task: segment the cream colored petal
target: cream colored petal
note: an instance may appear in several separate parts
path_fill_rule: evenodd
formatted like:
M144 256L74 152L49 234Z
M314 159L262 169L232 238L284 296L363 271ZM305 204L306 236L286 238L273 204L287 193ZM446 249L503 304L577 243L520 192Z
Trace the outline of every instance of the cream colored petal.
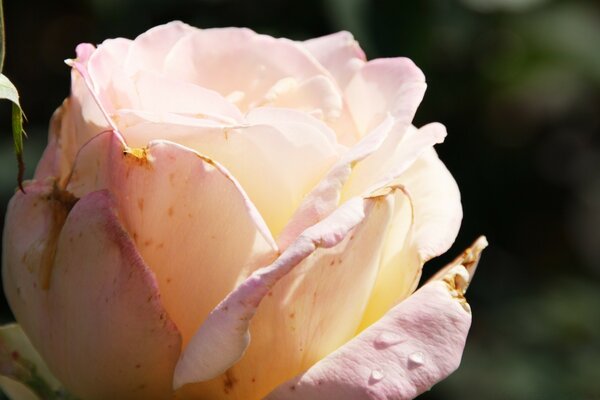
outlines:
M208 118L228 125L242 123L243 117L238 109L217 92L171 77L164 77L158 74L145 71L140 71L131 79L134 83L136 92L139 97L139 104L138 109L154 113L175 113L188 115L195 118ZM164 138L169 139L169 132L163 132Z
M273 235L277 235L289 220L305 196L315 185L338 156L338 150L333 133L323 122L295 110L271 108L257 108L246 115L247 124L230 127L219 127L200 125L197 120L165 115L160 120L151 115L133 112L124 113L117 123L132 146L145 146L150 140L163 138L168 135L171 140L184 145L210 157L225 166L240 183L267 223Z
M341 345L353 336L370 293L379 265L383 238L387 232L397 192L366 199L356 199L343 206L321 222L305 231L282 255L272 266L257 272L216 308L184 353L176 371L175 385L210 377L207 371L215 373L226 371L224 375L202 384L195 384L182 388L181 397L205 396L212 399L225 398L223 388L229 396L260 399L278 383L300 372ZM217 339L226 345L218 347L237 351L229 360L234 363L247 344L247 338L243 334L251 317L250 344L242 358L232 366L220 364L225 354L220 351L211 356L210 349L216 349L213 341ZM236 384L228 385L233 379Z
M390 134L395 120L391 117L387 117L378 127L352 147L348 149L304 199L277 239L280 248L285 249L304 230L320 221L334 211L340 202L342 190L351 175L353 168L363 160L379 150Z
M365 314L361 329L365 328L381 317L391 307L410 295L417 286L423 265L426 261L447 251L457 236L462 217L462 209L458 187L451 175L431 148L418 158L411 167L394 182L404 187L406 194L403 201L398 203L394 216L393 226L386 240L381 267L374 290Z
M336 120L341 116L343 104L341 94L333 81L324 75L320 75L309 78L303 81L299 81L291 77L284 78L278 81L267 93L264 98L263 102L270 107L276 107L289 108L308 113L327 122L332 122Z

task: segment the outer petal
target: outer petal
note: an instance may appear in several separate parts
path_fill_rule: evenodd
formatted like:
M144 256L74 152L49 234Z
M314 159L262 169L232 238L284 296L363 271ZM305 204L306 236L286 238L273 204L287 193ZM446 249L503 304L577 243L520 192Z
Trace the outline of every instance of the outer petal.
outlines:
M345 89L345 98L356 123L358 130L364 135L380 123L387 113L391 113L402 124L409 125L423 97L426 87L424 75L412 61L406 58L374 59L365 64L354 76Z
M308 229L270 266L258 271L230 295L214 310L186 349L176 369L175 385L180 386L185 383L208 379L224 371L242 355L248 343L247 332L249 321L262 301L251 327L252 341L244 357L222 377L189 389L188 393L202 394L217 399L223 392L223 385L234 376L237 385L225 388L232 394L243 395L250 399L261 398L275 385L306 368L342 344L354 335L360 319L360 313L368 299L379 263L382 239L387 230L396 195L390 194L364 200L355 199L346 204L320 223ZM278 356L286 353L285 359Z
M74 161L79 146L73 116L72 100L67 98L59 108L54 113L51 119L48 140L48 144L36 169L34 177L37 180L42 181L48 178L56 178L60 183L64 183L71 171L73 161Z
M17 193L11 202L7 220L4 247L4 285L11 307L54 374L76 395L87 399L126 398L163 399L170 393L169 378L181 346L180 335L163 308L154 276L143 262L117 217L116 210L107 192L94 192L82 198L69 210L72 199L62 191L33 184L25 195Z
M268 396L268 400L306 399L319 400L355 400L376 399L405 400L412 399L452 373L459 365L471 320L470 309L464 298L464 292L472 275L462 264L445 271L440 279L428 283L403 302L391 310L382 318L349 342L302 374L280 386ZM468 266L477 261L482 248L475 246L469 260L459 260Z
M165 307L182 334L184 344L188 341L213 307L256 268L268 264L275 256L276 246L262 218L235 180L220 166L211 160L180 145L163 141L152 142L144 149L126 149L114 134L107 133L97 137L84 147L77 160L68 190L78 196L92 191L106 188L113 194L122 219L145 261L156 275Z

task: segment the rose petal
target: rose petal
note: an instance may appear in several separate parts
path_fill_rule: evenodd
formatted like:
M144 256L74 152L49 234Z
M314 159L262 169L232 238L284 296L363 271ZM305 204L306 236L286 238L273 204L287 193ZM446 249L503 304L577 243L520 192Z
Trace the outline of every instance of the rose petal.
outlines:
M362 324L361 329L365 328L381 317L388 309L411 294L417 286L423 265L428 260L446 252L454 241L458 233L462 217L462 208L458 186L447 169L437 156L433 149L428 149L393 183L404 186L407 196L404 202L397 204L398 208L395 212L394 222L386 240L380 272Z
M334 121L341 117L343 104L341 94L332 80L323 75L319 75L300 82L291 77L284 78L276 82L274 86L270 88L264 98L264 105L271 107L280 107L292 109L310 114L324 120L329 123Z
M54 113L51 118L48 139L48 144L35 170L34 179L42 181L48 178L56 178L60 184L64 183L71 171L73 162L80 145L75 134L76 130L74 124L72 104L73 100L66 98L63 103Z
M412 126L405 127L397 122L391 133L378 150L357 164L342 192L342 200L372 192L380 188L391 184L405 171L410 167L421 154L430 149L436 144L442 143L446 136L446 128L440 123L431 123L417 130Z
M252 101L262 98L277 81L286 77L292 77L303 80L313 76L327 74L325 70L296 43L286 39L276 39L269 36L257 34L249 29L231 28L214 28L216 29L197 30L181 39L175 44L165 60L164 71L167 75L176 76L181 79L218 92L225 96L240 91L244 96L237 105L244 111Z
M407 299L392 309L382 318L342 347L317 363L307 371L281 385L268 396L267 400L301 399L328 400L391 399L404 400L413 399L450 374L459 366L471 320L470 309L464 298L464 292L472 276L461 264L445 272L441 279L429 282ZM478 248L478 253L472 255L477 259L482 248Z
M132 75L141 70L155 72L159 73L162 72L164 62L167 55L179 40L189 34L198 30L180 21L173 21L166 24L157 26L136 37L132 43L124 61L124 68L128 75Z
M181 345L180 335L163 308L155 278L142 260L120 222L109 194L103 191L91 193L79 200L69 212L73 199L58 189L41 185L30 185L26 195L17 192L9 207L5 240L4 276L5 290L12 309L52 371L74 395L89 399L121 398L125 399L150 398L163 399L170 393L170 376Z
M354 167L359 161L363 160L380 148L390 133L394 124L393 118L388 117L372 132L350 149L332 166L324 177L306 197L293 215L278 238L278 245L284 250L301 232L329 215L339 204L342 189L350 176Z
M366 56L350 32L342 31L336 33L308 40L302 43L306 48L335 78L340 87L344 88L356 72L366 62Z
M243 116L237 108L218 93L214 91L192 84L145 71L140 71L132 79L135 83L136 92L139 97L139 109L146 111L158 113L174 113L187 114L196 118L209 118L227 124L241 123Z
M387 230L396 195L390 194L366 199L356 199L346 204L320 223L306 230L282 255L274 264L257 272L231 294L214 310L187 347L176 369L175 386L208 379L225 371L243 354L249 339L247 331L251 319L252 342L243 358L226 372L225 381L235 377L236 385L228 388L228 392L242 394L251 398L261 398L278 383L303 370L345 342L354 335L372 288L373 281L378 269L382 241ZM219 379L185 388L184 393L212 397L222 391L223 380Z
M352 78L345 90L345 98L359 131L364 135L383 120L388 112L400 123L407 125L411 122L424 94L426 87L424 75L418 67L410 60L406 58L389 58L369 61Z
M165 307L181 333L185 344L220 300L255 269L270 262L274 257L276 246L262 218L235 180L221 166L185 147L165 141L151 142L146 149L126 150L113 134L107 133L97 137L84 147L78 158L68 189L77 195L105 188L114 194L121 218L144 259L156 276Z
M247 124L233 127L217 127L201 126L193 119L174 118L164 115L165 121L153 121L151 116L133 112L123 113L119 119L119 125L132 146L144 146L151 140L165 137L165 131L171 140L184 145L210 157L225 166L238 180L264 218L273 235L277 235L283 228L310 189L316 185L319 179L338 157L338 150L333 133L323 122L295 110L268 108L257 108L248 113L246 117Z

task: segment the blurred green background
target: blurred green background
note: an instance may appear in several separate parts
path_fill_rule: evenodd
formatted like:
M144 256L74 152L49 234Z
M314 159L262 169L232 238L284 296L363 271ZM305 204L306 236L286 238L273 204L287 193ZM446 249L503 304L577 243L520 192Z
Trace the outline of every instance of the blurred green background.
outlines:
M30 177L46 141L47 125L52 112L69 93L69 69L62 60L74 56L74 47L80 42L100 43L105 38L121 36L131 38L153 26L176 18L199 27L246 26L263 33L302 40L343 29L351 31L370 57L410 56L423 70L430 86L414 122L418 126L435 120L446 124L450 136L437 149L461 187L465 217L459 236L451 252L426 266L426 276L452 258L481 233L487 234L490 243L468 295L475 317L461 368L449 379L435 386L423 399L600 400L600 4L595 1L507 0L429 0L425 1L341 0L261 0L78 0L28 1L6 0L7 50L5 72L19 88L27 118L26 158ZM0 196L3 212L15 186L16 166L11 146L8 104L0 104ZM0 316L5 322L12 318L5 302L0 305Z

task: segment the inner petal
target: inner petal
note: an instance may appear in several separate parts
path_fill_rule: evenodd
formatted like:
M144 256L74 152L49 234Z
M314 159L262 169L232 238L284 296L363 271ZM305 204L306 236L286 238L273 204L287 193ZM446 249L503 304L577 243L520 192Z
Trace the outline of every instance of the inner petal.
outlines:
M216 91L225 96L236 91L246 93L239 106L245 110L251 102L262 98L277 81L288 76L302 80L310 77L327 73L299 44L286 39L277 39L264 35L260 35L248 29L232 28L198 30L184 37L175 44L165 60L164 69L165 74L179 78Z
M286 109L258 108L246 114L247 125L231 126L213 126L202 123L195 119L165 114L159 120L154 116L130 111L121 113L119 119L119 126L132 146L143 146L152 140L167 137L171 140L196 150L216 160L227 168L241 184L265 220L274 236L278 235L308 192L315 185L338 156L338 149L333 132L322 122L303 113Z

